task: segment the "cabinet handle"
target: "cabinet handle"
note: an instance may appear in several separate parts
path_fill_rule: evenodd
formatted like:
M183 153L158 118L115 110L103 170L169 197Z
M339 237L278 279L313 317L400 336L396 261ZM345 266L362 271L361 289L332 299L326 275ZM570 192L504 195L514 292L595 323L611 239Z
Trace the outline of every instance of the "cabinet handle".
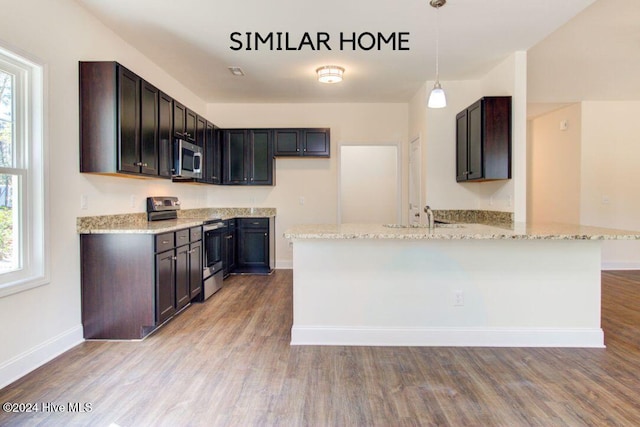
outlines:
M180 236L179 238L183 240L186 239L186 236Z
M296 150L298 153L300 151L298 147Z
M170 242L168 241L164 240L160 243L164 244L168 244Z
M233 238L232 237L231 235L230 235L228 236L227 236L224 238L228 240Z
M252 222L253 225L258 225L261 223L257 222Z
M264 236L267 236L267 233L264 233Z
M147 163L143 163L142 165L143 167L147 167L149 165Z
M177 260L179 258L177 256L173 256L173 260Z

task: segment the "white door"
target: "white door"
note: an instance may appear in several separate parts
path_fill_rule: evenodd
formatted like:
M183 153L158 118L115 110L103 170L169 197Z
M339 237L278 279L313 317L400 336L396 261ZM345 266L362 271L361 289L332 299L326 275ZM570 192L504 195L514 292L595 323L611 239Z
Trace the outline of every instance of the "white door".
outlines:
M400 202L398 152L398 145L341 145L340 150L340 161L339 222L344 223L396 223L400 221Z
M421 152L420 139L419 137L411 141L410 146L409 161L410 165L409 170L409 224L419 224L421 217L421 202L420 198L421 188Z

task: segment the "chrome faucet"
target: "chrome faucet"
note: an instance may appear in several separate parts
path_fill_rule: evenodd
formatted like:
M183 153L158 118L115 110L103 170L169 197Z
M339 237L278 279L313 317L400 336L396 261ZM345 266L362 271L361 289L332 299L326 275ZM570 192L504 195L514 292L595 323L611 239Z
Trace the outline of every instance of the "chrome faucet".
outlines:
M428 227L429 229L433 229L435 226L435 221L434 214L431 208L427 205L426 207L425 205L424 211L427 215Z

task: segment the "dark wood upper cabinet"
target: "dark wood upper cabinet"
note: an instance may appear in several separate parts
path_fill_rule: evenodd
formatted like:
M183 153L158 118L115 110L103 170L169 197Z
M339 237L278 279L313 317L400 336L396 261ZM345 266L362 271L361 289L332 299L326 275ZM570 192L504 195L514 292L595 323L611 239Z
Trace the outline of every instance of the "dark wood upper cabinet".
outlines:
M456 178L457 182L472 181L483 181L511 179L511 97L484 97L456 115Z
M174 100L173 105L173 119L174 137L178 139L182 139L192 143L196 143L197 114L178 101Z
M248 133L250 147L249 148L249 156L247 165L249 170L249 185L273 185L273 166L274 162L273 151L273 147L271 138L272 132L269 130L250 130Z
M299 129L273 129L274 145L274 155L281 157L293 156L314 157L330 157L330 129L326 128L303 128Z
M205 131L206 133L206 119L196 114L195 140L195 144L202 148L204 147L206 136Z
M174 137L180 139L184 137L186 128L185 126L186 120L186 107L182 104L175 100L173 102L173 123Z
M223 131L223 145L222 149L223 157L222 167L223 173L223 184L230 185L273 185L273 167L274 159L273 154L272 133L271 129L257 129L253 130L239 129L228 129Z
M161 93L157 88L116 62L79 62L80 96L80 172L110 174L121 173L150 176L165 176L161 173L160 154L160 121L163 107Z
M221 143L220 138L221 134L213 123L206 121L205 126L203 151L204 153L204 164L203 177L197 181L210 184L222 184L222 162Z
M170 178L173 172L172 155L173 127L173 99L167 94L160 92L159 97L158 139L158 151L159 175L163 177Z
M159 171L158 165L159 121L159 109L160 93L158 89L142 79L141 84L140 132L140 165L142 174L154 175L158 175Z

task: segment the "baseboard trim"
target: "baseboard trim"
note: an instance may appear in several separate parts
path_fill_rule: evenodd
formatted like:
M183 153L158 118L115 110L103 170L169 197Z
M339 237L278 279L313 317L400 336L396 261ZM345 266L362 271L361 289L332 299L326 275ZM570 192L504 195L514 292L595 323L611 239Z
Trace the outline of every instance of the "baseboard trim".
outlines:
M640 270L640 263L631 261L609 261L607 262L603 261L601 265L601 269L606 271L607 270Z
M276 263L276 268L279 269L293 269L293 261L291 260L277 260Z
M305 327L293 326L291 332L291 345L391 346L425 346L446 347L450 346L481 347L561 347L584 348L604 348L604 334L602 328L358 328L336 327Z
M53 359L73 347L83 342L83 329L80 324L8 360L0 365L0 389L12 383L32 371Z

